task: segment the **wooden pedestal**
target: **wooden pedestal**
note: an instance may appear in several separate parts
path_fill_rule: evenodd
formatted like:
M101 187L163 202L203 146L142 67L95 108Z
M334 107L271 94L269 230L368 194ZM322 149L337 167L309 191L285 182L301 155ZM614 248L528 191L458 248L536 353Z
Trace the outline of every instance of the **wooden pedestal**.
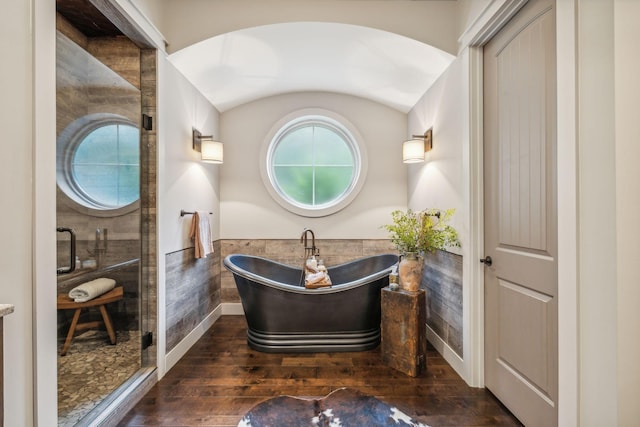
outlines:
M386 287L381 290L381 349L383 363L408 375L414 377L426 369L426 294L423 289L413 292L398 290L393 291Z

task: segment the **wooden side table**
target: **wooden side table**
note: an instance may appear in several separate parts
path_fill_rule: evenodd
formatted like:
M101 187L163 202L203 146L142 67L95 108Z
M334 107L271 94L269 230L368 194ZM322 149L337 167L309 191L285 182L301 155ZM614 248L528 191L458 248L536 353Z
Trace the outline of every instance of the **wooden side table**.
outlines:
M83 330L99 326L104 322L111 344L116 344L116 337L110 317L106 309L105 305L114 302L119 301L123 299L123 287L119 286L100 296L85 302L76 302L66 294L60 294L57 298L57 309L73 309L75 310L71 324L62 350L60 355L64 356L68 350L76 330ZM98 321L82 323L78 323L79 318L82 308L98 307L102 316L102 321Z
M391 290L386 286L381 292L381 349L383 363L408 375L413 377L417 376L426 369L427 364L426 355L426 292L422 289L415 292L410 292L402 290Z

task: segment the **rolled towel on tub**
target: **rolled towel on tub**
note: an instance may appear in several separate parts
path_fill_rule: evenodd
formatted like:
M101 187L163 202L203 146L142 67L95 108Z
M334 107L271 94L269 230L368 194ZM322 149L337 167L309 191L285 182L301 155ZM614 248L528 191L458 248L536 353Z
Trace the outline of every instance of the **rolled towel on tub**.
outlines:
M108 278L99 278L94 280L84 283L72 289L69 293L69 297L73 299L76 302L85 302L97 297L111 290L115 287L116 281Z

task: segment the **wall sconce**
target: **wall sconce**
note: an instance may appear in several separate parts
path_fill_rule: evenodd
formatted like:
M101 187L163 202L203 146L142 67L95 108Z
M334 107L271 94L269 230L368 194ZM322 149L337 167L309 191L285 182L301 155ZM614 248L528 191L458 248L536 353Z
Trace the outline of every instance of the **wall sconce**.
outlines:
M194 150L201 153L201 159L203 162L219 164L223 163L223 143L215 140L212 135L203 135L194 127L192 137L193 137L192 146Z
M425 159L425 153L431 150L433 145L432 140L432 128L428 129L424 135L412 135L412 139L407 140L403 144L403 163L414 163L423 162Z

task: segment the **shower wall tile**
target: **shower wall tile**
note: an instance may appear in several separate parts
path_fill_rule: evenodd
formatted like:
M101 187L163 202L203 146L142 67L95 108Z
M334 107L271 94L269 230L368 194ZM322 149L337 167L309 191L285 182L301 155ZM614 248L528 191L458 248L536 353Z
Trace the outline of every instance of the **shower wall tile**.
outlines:
M462 256L443 251L437 251L425 254L425 260L421 287L427 291L427 325L450 346L459 356L463 358L462 331L463 302L462 291Z
M140 49L133 42L126 38L92 37L87 39L86 50L99 60L117 73L135 87L140 89L141 70L140 57Z
M58 17L59 34L57 38L56 85L56 127L58 136L71 123L92 113L101 113L108 112L126 117L135 123L139 122L141 109L140 100L143 93L156 93L155 86L140 89L140 75L142 51L134 44L124 38L106 38L88 40L80 34L62 17ZM124 215L112 216L96 215L94 211L81 207L73 202L63 191L56 187L56 219L58 227L72 227L76 233L78 253L81 259L97 259L96 246L96 229L107 229L110 249L106 254L100 254L104 265L108 265L140 258L139 244L135 247L130 246L131 241L140 239L141 210L137 209ZM78 54L84 50L136 87L90 85L86 82L88 55ZM68 265L68 247L69 237L67 233L57 233L58 247L58 266ZM141 168L148 168L150 164L141 164ZM155 194L155 189L150 192Z
M79 30L75 27L60 14L56 14L56 29L82 48L86 50L88 43L88 38ZM55 48L60 50L60 45Z

